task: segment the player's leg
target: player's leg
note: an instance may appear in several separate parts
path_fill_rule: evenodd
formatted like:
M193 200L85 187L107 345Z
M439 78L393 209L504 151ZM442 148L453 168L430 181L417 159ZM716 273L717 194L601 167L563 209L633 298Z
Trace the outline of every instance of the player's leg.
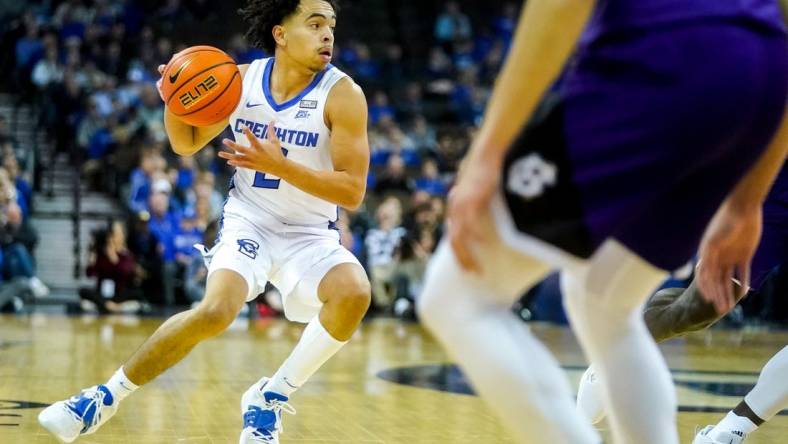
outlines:
M307 380L314 372L346 343L359 326L370 304L370 284L362 267L358 263L346 262L337 265L330 269L320 281L317 287L318 298L323 304L318 315L309 321L295 349L270 380L268 388L288 397Z
M429 265L422 295L418 302L419 315L425 324L436 336L452 358L456 359L477 391L520 441L535 443L597 443L601 441L593 428L574 412L570 388L564 373L552 355L530 331L526 325L511 312L511 304L527 288L542 279L549 270L545 264L508 249L496 237L477 252L482 261L485 273L480 278L461 269L450 247L444 242L438 248ZM496 232L488 217L479 220L489 227L488 233Z
M298 270L303 274L291 291L285 291L284 305L286 316L292 320L308 323L297 345L272 378L264 377L250 387L242 396L241 407L244 417L244 426L240 440L241 444L258 442L276 443L282 428L282 412L296 413L288 403L289 397L309 379L323 364L344 346L358 327L369 306L371 299L369 282L363 269L353 255L333 240L328 247L322 242L300 250L307 252L305 260L294 259L281 268L292 268L294 273L284 272L280 274L292 276ZM283 288L289 287L286 279L274 283ZM328 256L316 264L309 258ZM321 256L320 249L328 253Z
M644 301L665 277L666 273L650 265L617 243L609 241L596 253L588 267L562 272L562 288L565 298L565 304L574 330L589 359L594 363L605 403L610 409L612 430L616 442L659 443L679 443L675 422L676 395L667 366L644 322L641 311Z
M39 419L41 424L63 441L71 442L81 434L89 434L94 432L115 413L121 400L141 385L148 382L182 359L198 343L220 333L228 327L257 288L257 282L266 282L265 272L270 266L270 258L258 251L264 240L241 219L225 215L222 240L209 252L202 252L209 266L205 297L196 308L174 315L162 324L156 331L105 384L94 386L67 400L58 402L41 412Z
M712 325L724 317L728 313L718 313L712 304L705 301L693 280L686 289L676 288L663 289L655 293L647 302L643 312L644 319L648 328L655 340L659 343L690 332L702 330ZM738 284L734 283L735 291L739 301L744 297L744 293Z
M224 331L237 316L245 302L248 291L247 281L234 270L221 269L212 273L207 281L205 297L196 308L182 312L170 318L156 330L152 336L136 351L122 368L129 380L138 385L145 384L181 360L197 344Z
M694 282L687 288L669 288L658 291L649 298L643 311L643 318L650 333L658 343L689 332L701 330L715 323L726 315L717 313L713 305L705 301L701 296ZM596 374L596 366L590 366L581 377L577 394L577 407L581 414L594 424L603 420L606 415L600 381Z
M208 280L205 297L198 307L176 314L163 323L110 379L107 383L89 388L69 400L57 402L40 413L39 420L42 425L64 442L72 442L81 434L93 433L116 412L120 402L140 386L148 382L182 359L197 343L223 332L235 318L243 305L248 291L248 285L245 279L235 271L222 269L211 274Z
M693 281L687 289L673 288L658 291L647 302L643 314L647 327L658 343L686 333L707 328L726 315L717 313L715 308L704 300ZM783 217L766 219L763 228L763 237L751 265L752 287L748 297L758 297L758 288L767 280L776 276L773 272L775 266L784 260L788 237L784 232ZM605 416L601 391L594 367L590 366L581 378L577 395L577 406L581 413L593 423L601 421ZM744 297L738 284L734 281L735 293L740 299Z
M695 439L694 444L739 443L762 424L770 419L780 411L788 407L788 381L786 377L788 373L788 347L785 347L766 363L754 388L745 396L744 400L716 425L704 428Z

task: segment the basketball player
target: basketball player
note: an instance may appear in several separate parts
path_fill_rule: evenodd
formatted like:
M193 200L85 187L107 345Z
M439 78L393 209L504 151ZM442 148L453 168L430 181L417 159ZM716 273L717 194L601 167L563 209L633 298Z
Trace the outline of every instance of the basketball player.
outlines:
M740 444L763 423L788 406L788 381L785 377L788 372L788 346L779 352L766 363L756 385L743 401L718 424L704 428L695 439L695 444ZM689 332L707 328L723 317L729 310L718 311L714 304L706 300L693 281L687 289L675 288L663 289L652 296L647 302L643 313L647 329L658 343ZM744 297L759 297L759 289L763 287L768 279L777 277L776 267L788 265L788 168L783 166L763 206L763 235L752 262L752 281L749 291L736 291L737 301ZM594 423L601 421L605 416L600 389L594 370L590 366L581 379L577 399L577 405L580 412ZM700 273L706 265L702 259L698 267Z
M346 343L357 328L370 303L370 286L364 271L353 255L339 244L339 233L334 228L338 206L357 208L363 200L368 167L367 106L362 90L346 75L330 64L336 19L334 0L250 0L242 13L251 25L246 38L274 55L239 67L243 75L243 97L228 121L209 127L194 128L165 112L165 124L172 147L180 155L194 155L229 124L236 141L224 140L228 150L219 155L236 168L224 210L219 242L205 254L209 267L205 297L197 307L169 318L106 383L88 388L69 400L57 402L40 413L39 422L62 441L71 442L80 435L93 433L114 414L123 399L182 359L197 344L226 330L246 302L255 298L270 280L284 296L284 309L287 319L308 323L298 344L276 373L253 384L240 400L244 426L240 443L277 443L283 412L295 413L287 400L328 359Z
M587 356L596 365L615 443L674 444L679 442L675 423L676 397L668 369L642 319L642 304L669 271L682 266L699 248L708 266L698 279L704 294L723 305L733 303L732 275L747 283L747 271L760 234L759 209L788 149L788 118L783 118L788 90L788 43L777 0L632 0L566 1L530 0L525 4L513 45L488 105L483 125L467 156L449 200L447 241L440 245L429 268L419 310L428 326L463 368L473 385L523 443L601 443L593 427L576 412L568 383L554 358L510 311L512 301L556 267L562 269L562 287L571 324ZM554 94L545 94L573 50L575 54Z

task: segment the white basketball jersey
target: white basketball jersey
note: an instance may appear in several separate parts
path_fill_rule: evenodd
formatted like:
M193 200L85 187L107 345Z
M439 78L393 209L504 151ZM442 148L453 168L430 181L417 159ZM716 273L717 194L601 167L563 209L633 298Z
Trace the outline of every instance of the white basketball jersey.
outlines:
M249 127L257 138L266 139L270 121L275 121L276 131L284 153L288 159L315 170L333 170L330 148L330 131L324 120L324 108L330 91L335 83L347 75L332 65L316 75L313 81L297 96L283 103L276 103L270 91L270 79L275 60L271 57L253 61L244 75L242 97L237 107L230 117L229 124L236 142L248 146L249 142L242 131L244 125ZM225 210L240 213L252 220L259 220L254 213L263 210L285 224L316 226L322 224L326 226L333 225L337 217L337 205L307 193L274 176L244 168L237 168L232 180Z

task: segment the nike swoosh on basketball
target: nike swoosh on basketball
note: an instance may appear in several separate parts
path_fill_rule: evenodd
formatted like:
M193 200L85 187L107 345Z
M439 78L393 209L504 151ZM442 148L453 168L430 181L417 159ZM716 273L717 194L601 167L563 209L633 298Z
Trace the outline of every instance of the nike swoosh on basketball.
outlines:
M176 82L178 77L185 67L187 67L191 62L191 61L195 59L193 58L186 61L186 62L181 65L175 73L170 75L169 78L170 83L174 83Z

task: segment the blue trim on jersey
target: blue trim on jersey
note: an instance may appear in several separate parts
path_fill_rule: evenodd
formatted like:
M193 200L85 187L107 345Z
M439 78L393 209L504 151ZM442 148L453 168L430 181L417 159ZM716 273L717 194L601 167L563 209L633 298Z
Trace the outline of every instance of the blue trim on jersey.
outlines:
M340 210L338 205L336 208L336 217L334 221L329 221L328 226L328 228L333 230L340 231L338 225L337 227L337 223L339 218L339 212Z
M322 79L325 73L332 69L333 65L329 64L325 69L317 74L309 85L295 97L281 104L277 104L270 91L270 77L273 67L275 59L272 56L268 61L265 67L262 81L262 85L265 98L274 111L281 111L294 105L315 88Z

